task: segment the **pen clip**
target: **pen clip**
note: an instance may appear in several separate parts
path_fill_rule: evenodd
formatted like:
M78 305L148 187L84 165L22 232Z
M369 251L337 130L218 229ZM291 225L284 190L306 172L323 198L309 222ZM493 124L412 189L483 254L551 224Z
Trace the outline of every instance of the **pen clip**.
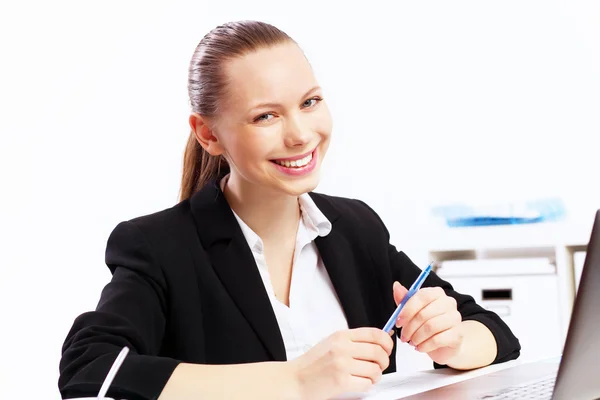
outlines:
M432 268L432 263L430 263L426 269L422 271L422 272L417 279L413 284L409 290L409 292L413 291L413 293L419 290L429 274Z

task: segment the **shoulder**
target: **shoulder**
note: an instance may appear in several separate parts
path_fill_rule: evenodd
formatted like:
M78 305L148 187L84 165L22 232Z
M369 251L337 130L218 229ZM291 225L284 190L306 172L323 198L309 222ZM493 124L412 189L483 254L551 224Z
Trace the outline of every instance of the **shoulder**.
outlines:
M387 235L387 230L380 217L375 210L362 200L350 198L328 195L322 193L310 192L311 197L322 212L329 218L330 213L334 218L338 218L348 224L357 225L368 231L381 231Z
M149 214L138 216L118 223L109 236L107 244L107 257L114 253L120 253L126 250L130 252L136 249L150 249L154 252L164 249L172 250L184 242L181 236L194 231L194 227L191 216L189 201L185 200L172 207Z
M169 208L154 212L154 213L138 216L127 221L146 233L154 235L158 234L162 236L171 234L181 229L181 227L191 222L191 213L189 200L185 200Z

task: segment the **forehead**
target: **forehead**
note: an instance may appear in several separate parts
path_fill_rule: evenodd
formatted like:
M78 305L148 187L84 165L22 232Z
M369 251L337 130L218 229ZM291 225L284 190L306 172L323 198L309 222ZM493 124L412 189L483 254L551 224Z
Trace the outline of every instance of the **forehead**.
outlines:
M289 101L298 102L300 97L317 84L312 69L303 52L295 43L289 42L251 52L241 57L230 60L225 64L224 72L226 73L228 85L228 100L234 105L250 107L254 104L264 102L284 102Z

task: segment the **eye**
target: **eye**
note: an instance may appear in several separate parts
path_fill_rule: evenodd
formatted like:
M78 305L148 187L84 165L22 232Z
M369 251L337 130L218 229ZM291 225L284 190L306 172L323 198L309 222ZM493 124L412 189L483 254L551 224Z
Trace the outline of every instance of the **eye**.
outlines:
M322 101L322 98L321 98L317 96L306 100L302 105L303 108L307 108L315 106L318 102Z
M272 113L265 113L255 118L254 121L257 122L268 121L275 117L274 116Z

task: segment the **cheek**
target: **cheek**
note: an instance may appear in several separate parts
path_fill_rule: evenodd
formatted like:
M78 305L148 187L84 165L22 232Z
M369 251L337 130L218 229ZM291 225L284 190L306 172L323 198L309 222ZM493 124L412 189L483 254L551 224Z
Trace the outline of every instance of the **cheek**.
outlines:
M315 116L314 126L317 133L323 136L329 137L331 134L333 126L331 116L328 108L324 105Z
M259 131L251 130L246 131L241 134L237 135L230 147L230 154L238 164L253 164L259 161L263 161L269 158L269 155L274 142L275 142L274 137L276 133L274 129L262 128Z

